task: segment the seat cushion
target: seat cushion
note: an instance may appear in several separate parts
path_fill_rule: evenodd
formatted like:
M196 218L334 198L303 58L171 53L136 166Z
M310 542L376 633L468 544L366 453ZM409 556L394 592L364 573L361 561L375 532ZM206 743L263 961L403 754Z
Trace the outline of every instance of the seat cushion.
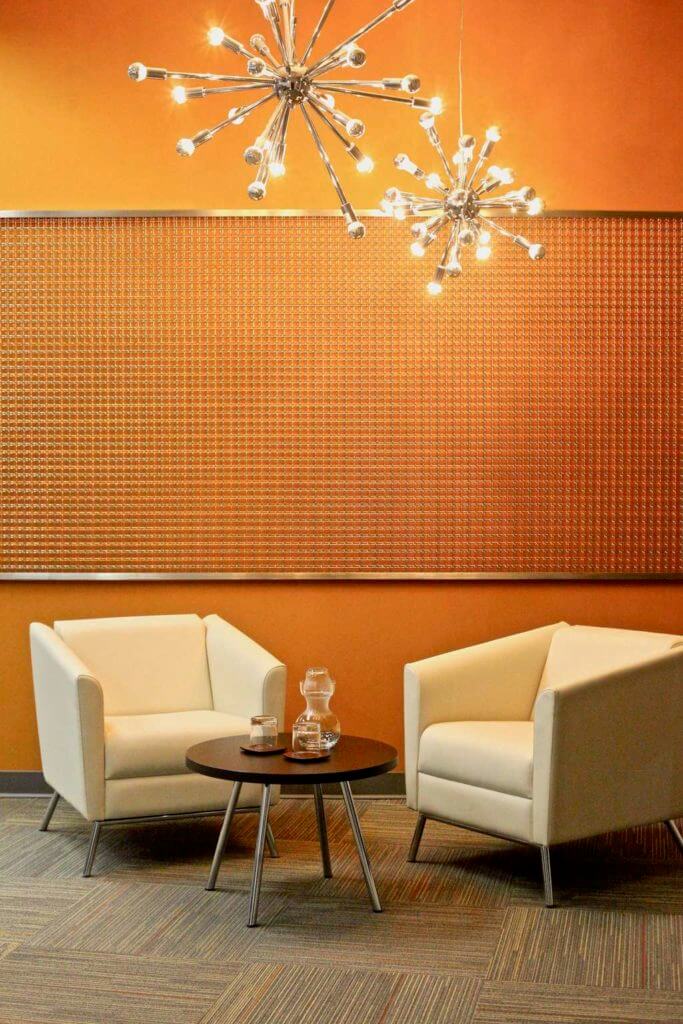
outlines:
M188 747L198 742L228 736L249 734L249 719L208 710L157 714L105 717L105 776L107 780L176 774L187 772L185 757Z
M102 686L105 715L131 715L213 708L213 703L206 650L206 626L196 614L106 618L54 622L55 631L79 657Z
M528 721L469 721L440 723L429 726L423 733L420 739L418 769L420 773L508 794L532 798L533 748L533 723Z

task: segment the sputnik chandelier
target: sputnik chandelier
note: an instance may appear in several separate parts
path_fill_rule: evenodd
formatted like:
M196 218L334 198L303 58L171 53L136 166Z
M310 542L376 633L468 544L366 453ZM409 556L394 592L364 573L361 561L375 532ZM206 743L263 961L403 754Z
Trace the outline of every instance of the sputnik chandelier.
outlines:
M446 181L437 173L426 173L404 153L398 154L394 161L396 168L410 174L425 185L432 194L425 196L391 187L380 204L385 211L401 221L409 215L427 218L413 224L410 229L414 239L410 249L415 256L422 257L443 230L447 241L434 275L426 287L431 296L442 293L444 276L458 276L462 272L461 257L465 249L473 247L478 261L486 261L491 255L492 231L508 239L525 250L532 260L544 258L545 248L540 244L533 244L522 235L511 232L490 218L489 211L500 210L509 214L526 213L534 216L543 210L543 202L529 186L497 194L501 185L511 185L514 179L511 169L488 164L494 145L501 139L498 126L488 128L475 162L474 157L476 141L473 136L465 134L463 128L462 51L464 4L462 0L460 30L459 77L460 128L458 150L452 158L455 172L451 169L437 130L433 111L424 112L418 120L439 157L445 173Z
M288 125L292 113L298 106L336 192L349 235L353 238L363 238L365 230L347 197L311 115L340 141L360 173L372 172L374 162L357 147L356 140L365 134L365 123L336 109L335 94L401 103L426 112L437 113L441 110L440 99L421 99L413 95L420 89L420 81L414 74L374 80L327 78L330 74L363 67L367 54L357 43L359 39L393 15L408 6L413 0L392 0L391 6L311 64L310 56L336 0L327 0L312 34L302 52L297 52L297 20L294 0L256 0L272 31L277 53L274 57L262 33L250 37L250 49L218 28L209 29L208 38L210 45L222 46L246 60L246 75L228 75L169 71L163 68L148 67L138 62L129 65L128 74L136 82L152 79L227 83L215 87L199 86L187 89L179 84L171 91L175 101L182 104L187 101L251 90L259 90L264 94L252 102L230 109L226 118L189 138L181 138L175 147L179 155L188 157L228 126L241 124L257 109L274 101L275 107L262 132L244 152L245 163L256 168L256 177L246 189L250 198L256 202L265 196L268 179L284 175Z

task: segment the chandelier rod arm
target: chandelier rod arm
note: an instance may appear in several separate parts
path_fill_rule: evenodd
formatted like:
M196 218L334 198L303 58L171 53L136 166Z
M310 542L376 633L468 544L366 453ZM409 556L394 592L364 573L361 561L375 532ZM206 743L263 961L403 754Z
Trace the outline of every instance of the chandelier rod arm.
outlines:
M337 54L348 46L355 42L397 12L413 0L408 0L398 7L391 5L364 26L338 44L310 69L313 74L316 70L318 65L329 58Z
M288 55L276 5L275 0L267 0L267 2L261 5L262 10L269 24L279 51L286 69L289 70L289 62Z
M456 187L456 181L453 175L438 133L434 128L434 135L429 137L433 146L440 158L448 179L452 187Z
M315 84L320 88L330 92L336 92L363 98L381 100L387 102L392 102L410 106L419 109L428 109L430 104L430 100L416 98L402 97L380 93L374 93L343 86L333 85L322 81Z
M301 104L301 111L316 146L337 194L343 210L351 208L340 181L333 167L325 148L305 106Z
M325 5L304 52L301 58L301 63L304 65L317 41L328 17L334 5L335 0L327 0Z
M226 75L207 73L199 73L175 71L168 71L165 78L172 79L206 81L212 81L242 83L250 81L265 81L259 77L244 75ZM272 79L268 79L266 84L272 84Z
M187 90L187 100L208 98L213 95L222 95L253 90L270 88L272 91L272 81L253 80L248 83L210 89L203 88L195 90Z
M208 130L209 135L209 139L213 139L218 133L236 121L247 117L256 109L276 96L276 91L272 89L269 94L263 97L246 106L239 108L224 120Z

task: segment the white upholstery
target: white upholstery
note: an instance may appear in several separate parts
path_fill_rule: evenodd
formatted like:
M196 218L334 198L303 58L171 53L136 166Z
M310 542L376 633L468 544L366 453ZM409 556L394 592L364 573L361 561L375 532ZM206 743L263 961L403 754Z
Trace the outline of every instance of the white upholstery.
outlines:
M653 821L674 818L683 813L683 637L672 635L557 624L405 666L406 787L409 805L430 816L546 846Z
M173 712L161 714L105 717L104 733L105 739L105 779L126 779L159 775L172 775L186 772L185 751L193 744L222 737L243 735L249 732L249 718L229 715L210 710L199 711Z
M533 739L533 722L505 722L454 722L440 723L429 726L421 736L418 773L460 782L530 799L532 795Z
M54 630L40 623L32 623L30 633L38 727L44 776L49 785L91 821L219 809L226 804L232 784L187 771L185 763L186 748L205 739L248 733L248 719L255 714L274 714L283 725L286 673L285 666L244 634L216 616L175 615L59 622ZM238 806L258 806L258 787L244 785ZM212 651L206 652L210 634Z
M211 687L206 650L206 628L201 618L195 615L163 615L54 622L55 631L88 667L91 674L98 679L103 689L105 714L145 714L169 711L206 709L212 707Z

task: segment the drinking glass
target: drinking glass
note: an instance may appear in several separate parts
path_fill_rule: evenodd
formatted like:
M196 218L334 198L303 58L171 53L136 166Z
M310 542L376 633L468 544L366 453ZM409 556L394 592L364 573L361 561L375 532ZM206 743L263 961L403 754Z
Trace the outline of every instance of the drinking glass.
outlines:
M319 722L304 721L295 723L292 729L292 750L295 752L319 752L321 748L321 730Z
M278 728L277 718L273 716L262 715L252 717L250 725L250 745L262 748L271 748L277 746Z

